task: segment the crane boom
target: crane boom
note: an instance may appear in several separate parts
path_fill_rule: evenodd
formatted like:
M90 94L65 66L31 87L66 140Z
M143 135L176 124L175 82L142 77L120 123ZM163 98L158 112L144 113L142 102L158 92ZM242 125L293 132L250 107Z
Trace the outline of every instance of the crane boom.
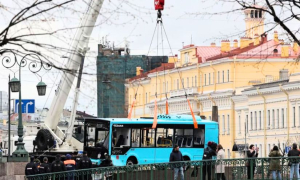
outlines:
M52 133L56 131L58 123L68 96L73 83L77 71L86 52L90 37L94 27L101 8L104 0L91 0L86 14L85 14L80 27L72 43L70 56L66 65L66 68L71 70L71 72L63 72L63 74L58 88L55 95L44 123L46 127L51 133L54 137L56 136Z

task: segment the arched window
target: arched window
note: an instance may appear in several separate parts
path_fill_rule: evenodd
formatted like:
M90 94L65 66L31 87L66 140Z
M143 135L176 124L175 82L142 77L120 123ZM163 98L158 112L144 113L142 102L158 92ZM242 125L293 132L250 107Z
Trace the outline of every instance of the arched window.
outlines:
M254 10L251 10L251 18L254 18Z
M262 10L260 10L259 13L259 18L262 18Z
M258 12L259 11L255 10L255 18L258 18Z

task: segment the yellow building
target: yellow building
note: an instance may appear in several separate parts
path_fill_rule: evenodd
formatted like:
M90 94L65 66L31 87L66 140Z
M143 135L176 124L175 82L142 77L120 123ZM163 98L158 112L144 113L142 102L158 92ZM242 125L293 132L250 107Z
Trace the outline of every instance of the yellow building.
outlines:
M251 87L255 84L267 82L279 79L279 71L284 68L293 73L300 71L294 63L294 58L299 55L299 46L284 44L278 38L277 32L274 32L274 38L268 41L267 35L261 34L263 28L255 28L258 22L263 23L263 14L256 16L254 11L254 16L248 15L252 11L246 11L246 28L246 33L251 37L242 37L238 46L238 41L234 40L232 44L229 40L222 40L220 47L213 43L209 46L202 46L188 45L179 50L180 58L176 57L170 57L170 63L164 64L160 67L149 72L140 74L133 78L129 79L126 86L130 104L136 96L137 101L133 109L132 117L153 116L155 97L157 100L159 114L165 113L166 98L168 98L170 114L191 114L186 100L186 96L190 101L195 114L204 116L208 119L211 119L211 111L214 104L218 106L219 110L219 124L220 142L226 151L226 157L231 158L237 156L231 152L234 141L240 136L236 133L236 116L234 96L239 93L244 89Z

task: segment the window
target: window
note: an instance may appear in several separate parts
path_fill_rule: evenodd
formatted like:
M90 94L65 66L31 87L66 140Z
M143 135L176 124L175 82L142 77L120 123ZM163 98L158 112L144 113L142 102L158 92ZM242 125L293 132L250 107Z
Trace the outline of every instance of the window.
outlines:
M255 129L253 130L257 130L257 112L255 110L254 114L255 112L255 118L254 123L255 123L254 127Z
M185 63L189 63L189 53L187 51L185 54Z
M205 85L207 85L206 82L206 73L204 79L205 81Z
M173 147L173 141L174 143L173 136L174 130L170 128L157 128L156 135L156 147Z
M148 102L147 97L148 97L146 92L145 98L145 102L147 105Z
M259 111L259 128L261 131L262 127L261 115L261 111Z
M279 109L277 109L277 128L279 128L279 123L280 125L279 120L279 115L280 117L279 113Z
M154 147L154 140L155 134L155 130L150 127L144 127L146 128L141 128L141 147Z
M179 79L177 79L177 90L179 90Z
M250 130L253 130L253 120L252 111L250 114Z
M197 87L197 76L195 76L195 87Z
M192 77L192 87L194 87L194 77Z
M194 143L194 147L204 147L204 134L205 134L204 130L205 132L204 128L197 128L199 129L194 129L194 139L193 137L194 141L193 141Z
M295 107L293 107L293 127L296 127L296 118Z
M184 88L184 78L182 78L182 83L181 81L182 85L182 88Z
M193 145L193 129L176 129L175 132L175 143L180 147L192 147Z
M189 88L189 78L187 78L187 88Z
M211 83L211 74L209 72L209 78L208 76L209 80L209 86Z
M168 80L166 83L166 92L168 92Z
M220 71L218 71L218 83L220 83Z
M212 120L211 117L212 116L209 116L209 120Z
M230 134L230 115L227 115L227 118L228 130L227 134Z
M230 149L226 149L228 150L228 159L230 159Z
M270 114L270 110L268 110L268 128L270 128L271 119Z
M273 120L272 125L273 130L275 127L275 110L273 108L272 113L272 122Z
M223 124L223 134L225 134L225 115L222 116Z
M165 93L165 83L164 81L162 87L163 85L163 92L161 93Z
M222 71L222 82L224 83L225 80L223 79L225 79L224 75L224 71Z
M138 129L132 129L131 136L131 146L134 147L140 147L140 131L142 130Z
M299 118L298 116L299 120L298 118L299 122L298 127L300 127L300 105L298 108L298 114Z
M239 118L238 116L239 119L238 121L239 123L239 133L241 133L241 116L239 114Z
M282 108L282 128L284 128L284 119L285 121L284 116L284 108Z
M248 134L249 129L248 126L248 115L246 115L246 125L245 129Z
M229 70L227 70L227 82L231 81L230 80Z
M131 136L131 130L130 128L118 127L113 127L113 131L111 131L115 133L112 133L112 138L113 148L121 148L125 146L130 147L130 143L131 139L130 134ZM103 134L102 137L105 137ZM99 131L98 134L100 134Z

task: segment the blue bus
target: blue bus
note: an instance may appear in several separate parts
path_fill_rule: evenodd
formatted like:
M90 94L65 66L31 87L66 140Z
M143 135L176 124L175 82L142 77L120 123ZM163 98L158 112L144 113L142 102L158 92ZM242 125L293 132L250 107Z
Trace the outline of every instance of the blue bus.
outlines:
M205 149L209 140L218 143L218 123L213 121L203 120L197 115L196 118L198 125L198 129L194 129L193 120L191 115L158 115L156 128L152 129L153 118L140 118L136 119L118 118L101 118L85 119L84 132L84 150L88 152L88 156L91 157L93 164L97 164L99 165L104 158L104 154L106 153L110 156L114 166L122 166L136 164L145 164L169 162L169 157L173 147L176 144L180 146L180 150L182 153L184 160L201 160Z

